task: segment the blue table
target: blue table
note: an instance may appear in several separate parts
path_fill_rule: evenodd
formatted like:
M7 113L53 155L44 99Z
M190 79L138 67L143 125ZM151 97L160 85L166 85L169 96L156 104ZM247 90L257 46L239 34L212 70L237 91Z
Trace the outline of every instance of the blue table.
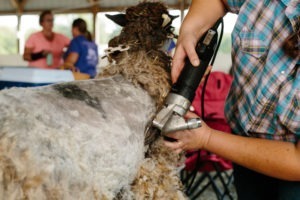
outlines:
M61 82L73 81L74 79L72 72L68 70L43 69L34 68L26 67L0 67L0 90L3 89L13 87L31 87L47 85L49 84Z

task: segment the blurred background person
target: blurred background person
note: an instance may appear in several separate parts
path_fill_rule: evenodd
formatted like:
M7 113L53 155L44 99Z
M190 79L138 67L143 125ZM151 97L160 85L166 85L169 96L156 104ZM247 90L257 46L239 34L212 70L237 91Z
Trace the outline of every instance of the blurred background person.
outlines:
M69 45L70 39L63 35L58 33L53 32L54 16L50 10L46 10L41 13L39 19L39 23L43 29L40 31L32 34L28 39L25 44L25 48L23 58L24 60L29 61L29 66L32 67L42 68L55 69L62 65L63 61L63 49Z
M87 30L87 24L83 19L79 18L73 21L72 26L72 32L73 38L66 53L64 67L79 71L79 72L87 74L93 79L96 75L96 68L98 64L98 47L92 39L91 33Z

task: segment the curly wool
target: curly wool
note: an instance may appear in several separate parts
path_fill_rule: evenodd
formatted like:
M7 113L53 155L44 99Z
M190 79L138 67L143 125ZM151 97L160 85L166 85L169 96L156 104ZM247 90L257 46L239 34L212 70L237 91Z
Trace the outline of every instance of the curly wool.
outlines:
M126 10L126 18L128 22L119 35L109 41L109 46L117 46L121 44L132 44L137 42L140 44L133 47L132 50L146 49L146 51L159 49L170 35L174 35L171 27L162 28L163 19L161 15L168 14L167 6L160 2L142 2L136 6L130 7Z
M170 68L171 58L159 49L168 38L168 36L173 34L169 26L165 29L161 26L163 21L162 14L168 14L166 7L161 3L149 3L145 2L133 7L126 9L126 17L128 24L124 27L119 35L109 41L109 47L121 47L115 49L128 49L124 51L116 51L106 56L110 62L99 76L100 77L121 74L135 85L140 86L147 91L156 103L156 111L163 105L164 100L171 88ZM146 151L146 157L141 164L137 175L132 185L133 198L138 200L143 199L153 199L157 200L164 199L171 199L176 200L187 199L183 192L181 181L178 176L179 167L183 163L182 156L178 156L163 145L163 140L161 137L151 143ZM151 130L148 134L156 135L155 130Z
M165 57L163 52L161 52L162 56L158 54L148 53L142 49L141 51L127 52L122 53L122 58L119 58L117 63L111 63L104 69L102 73L98 75L98 78L105 76L110 76L118 74L122 74L125 78L135 84L140 86L146 90L149 94L155 100L157 107L161 107L165 98L170 90L171 84L170 73L168 69L170 69L169 65L170 61L166 55ZM163 59L160 58L163 57Z
M132 190L134 194L135 199L154 200L166 199L179 200L183 200L187 198L183 192L183 187L180 180L178 176L180 170L179 166L183 166L183 155L178 155L170 151L163 143L163 139L161 137L151 145L148 150L146 157L142 163L138 173L134 182L132 185Z
M152 143L147 150L146 157L142 162L135 180L132 185L133 198L138 200L141 199L149 199L154 200L167 199L180 200L186 198L182 190L183 190L181 182L178 176L178 167L183 164L182 156L179 156L167 148L163 143L163 139L161 137ZM158 60L160 59L154 59L148 55L145 51L140 51L136 52L123 52L123 59L120 59L118 63L110 63L100 76L109 76L117 74L122 74L128 80L138 86L142 86L153 99L156 104L156 110L162 106L165 98L170 89L170 73L165 70L165 65ZM154 132L150 132L146 134L157 134ZM127 199L123 197L119 199Z
M0 199L29 199L33 200L81 199L99 199L104 200L121 199L125 200L156 199L186 199L178 175L178 168L181 163L181 157L172 152L163 145L161 137L148 146L144 146L145 128L170 89L170 58L158 49L171 32L169 28L160 27L149 34L142 33L121 31L122 37L138 36L128 40L122 39L114 45L121 45L130 46L129 50L109 55L112 61L102 73L113 77L82 81L78 81L35 88L17 88L0 91ZM162 22L161 15L166 12L166 8L156 4L157 3L145 3L141 4L158 16L144 21L150 23L149 27ZM152 39L158 31L161 39ZM111 44L119 40L115 38L109 43ZM132 30L141 31L137 28ZM137 8L142 10L138 4Z

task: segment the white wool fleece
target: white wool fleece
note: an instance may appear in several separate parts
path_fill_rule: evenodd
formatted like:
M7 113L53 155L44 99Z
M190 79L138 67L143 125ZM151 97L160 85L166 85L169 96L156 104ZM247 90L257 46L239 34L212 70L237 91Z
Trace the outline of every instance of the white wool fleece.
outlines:
M140 88L133 85L120 76L95 80L79 81L35 88L14 88L0 92L0 199L34 199L38 200L49 199L112 199L120 192L129 199L131 194L129 187L135 176L144 157L144 129L154 113L155 104L146 92Z

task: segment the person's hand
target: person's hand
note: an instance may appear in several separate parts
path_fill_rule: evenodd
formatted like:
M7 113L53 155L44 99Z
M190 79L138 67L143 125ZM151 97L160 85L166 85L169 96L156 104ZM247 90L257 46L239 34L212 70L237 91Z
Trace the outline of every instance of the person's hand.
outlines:
M172 65L171 75L173 83L177 80L179 75L183 68L185 61L185 57L186 59L187 55L192 65L197 66L198 66L200 61L199 60L198 56L195 50L196 45L198 40L197 36L191 33L180 33L179 37L177 41L177 44L173 58Z
M45 58L50 52L51 54L51 51L47 50L42 50L42 53Z
M62 69L68 69L74 72L77 71L77 70L73 63L67 62L66 62L59 68Z
M209 140L212 130L213 129L209 128L202 120L202 126L196 129L194 129L179 131L172 133L168 133L166 136L170 138L177 140L173 142L168 141L164 141L165 145L173 150L177 153L188 150L205 149L206 146ZM188 118L196 118L198 117L195 113L188 112L186 116Z

